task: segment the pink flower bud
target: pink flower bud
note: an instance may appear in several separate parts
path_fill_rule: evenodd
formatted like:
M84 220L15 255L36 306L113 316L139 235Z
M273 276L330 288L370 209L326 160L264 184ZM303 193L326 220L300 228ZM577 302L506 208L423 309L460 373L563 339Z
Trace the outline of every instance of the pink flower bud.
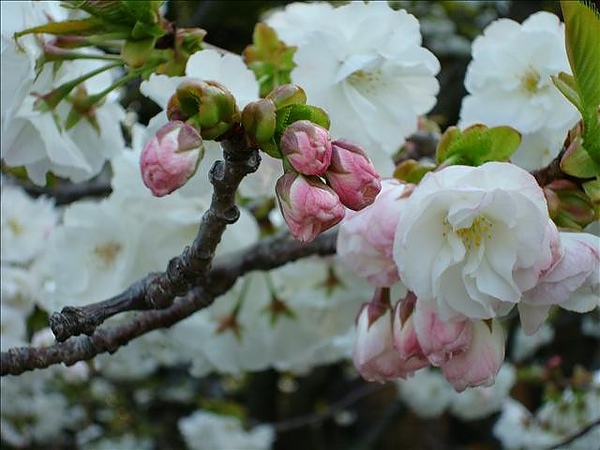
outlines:
M470 322L472 329L472 337L470 345L465 351L455 354L445 363L441 367L442 372L445 377L453 386L456 391L461 392L468 387L485 386L492 385L504 359L505 339L502 327L497 320L491 319L486 321L480 320Z
M140 164L143 182L152 192L154 196L161 197L170 193L184 185L195 172L204 153L203 140L195 128L180 121L171 121L161 127L148 142L141 153Z
M359 313L357 324L357 331L353 354L353 360L357 369L365 380L381 382L398 378L405 378L422 366L414 367L414 361L402 359L396 350L393 343L391 309L376 301L376 297L382 293L382 289L378 288L375 293L374 301L363 305Z
M306 177L294 172L288 172L278 179L276 185L276 193L282 214L293 236L303 242L309 242L315 239L317 235L339 223L345 215L345 209L334 191L316 178Z
M287 158L295 170L305 175L323 175L326 171L330 164L332 151L330 136L327 130L307 120L300 120L293 123L284 130L280 142L280 147L281 151Z
M360 210L373 203L381 189L380 176L361 147L343 140L332 141L332 150L331 163L325 174L328 182L335 191L344 205L353 210Z
M472 329L470 321L466 319L452 318L446 321L442 321L439 317L435 302L420 299L416 302L416 306L414 315L414 324L423 353L433 365L439 366L445 363L455 354L465 350L469 347L472 337Z
M348 210L344 219L340 225L337 244L337 257L356 274L367 279L373 286L390 286L400 279L396 264L393 258L393 245L396 228L404 204L414 186L403 183L395 179L383 179L382 184L382 189L375 202L360 211L354 211Z
M429 362L423 353L415 330L414 317L413 311L416 297L410 292L406 299L398 301L394 310L393 329L393 339L394 347L402 359L415 371L421 368L428 366Z

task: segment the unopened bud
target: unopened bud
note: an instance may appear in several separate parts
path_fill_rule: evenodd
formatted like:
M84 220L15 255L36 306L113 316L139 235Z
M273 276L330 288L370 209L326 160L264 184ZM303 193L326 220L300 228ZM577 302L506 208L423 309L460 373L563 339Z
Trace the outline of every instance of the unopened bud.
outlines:
M157 197L167 195L185 184L190 177L195 173L204 153L203 141L195 128L180 121L172 121L162 126L146 145L141 153L140 164L143 182L152 192Z
M303 89L299 86L292 84L285 84L277 87L265 97L273 101L277 109L290 105L297 104L306 104L307 98Z
M301 242L309 242L313 240L322 232L332 227L341 221L345 214L345 210L337 195L332 189L316 178L304 176L294 172L288 172L278 179L276 185L276 193L281 212L293 236Z
M274 103L269 99L262 99L249 103L242 112L242 123L245 130L256 142L261 143L270 141L274 136L276 124L276 109Z
M211 140L217 138L230 129L233 123L239 121L239 111L234 97L229 90L219 83L214 81L188 80L181 83L174 94L170 99L167 106L167 117L171 120L179 120L194 124L199 128L202 138Z
M373 203L381 188L380 176L362 148L352 143L342 140L332 142L332 151L331 164L325 175L328 182L338 195L343 204L353 210L358 211Z
M581 230L595 220L596 214L594 204L587 194L571 181L563 180L556 180L544 187L546 198L551 200L549 203L549 211L551 219L560 227ZM558 207L555 201L558 199Z
M283 133L280 142L280 149L283 155L287 157L294 169L303 174L308 175L323 175L327 170L331 161L332 147L329 132L325 129L307 120L299 120L287 127Z

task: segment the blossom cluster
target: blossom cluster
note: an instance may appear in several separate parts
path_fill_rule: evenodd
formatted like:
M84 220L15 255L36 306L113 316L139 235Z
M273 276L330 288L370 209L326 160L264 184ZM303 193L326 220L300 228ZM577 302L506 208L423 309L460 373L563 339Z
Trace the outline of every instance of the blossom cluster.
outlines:
M381 189L380 177L363 149L356 145L343 140L332 141L329 132L325 129L306 120L301 120L293 123L283 132L280 145L283 156L291 167L277 180L276 193L283 216L292 234L301 241L306 242L312 241L317 235L339 223L344 218L346 209L361 210L371 204Z
M529 173L509 163L490 162L478 167L452 166L427 174L415 188L396 184L387 192L395 192L395 197L384 197L342 223L338 241L339 255L357 273L378 286L374 299L362 309L358 321L358 334L354 354L355 364L366 379L379 381L405 377L430 364L437 366L457 390L492 383L504 357L504 335L499 320L517 307L525 333L532 334L541 326L553 305L579 312L586 312L598 307L600 302L600 238L587 233L560 232L550 219L543 191ZM382 292L399 279L411 293L392 309L388 301L382 301ZM378 228L366 226L374 217L384 218ZM387 276L376 276L370 272L374 263Z

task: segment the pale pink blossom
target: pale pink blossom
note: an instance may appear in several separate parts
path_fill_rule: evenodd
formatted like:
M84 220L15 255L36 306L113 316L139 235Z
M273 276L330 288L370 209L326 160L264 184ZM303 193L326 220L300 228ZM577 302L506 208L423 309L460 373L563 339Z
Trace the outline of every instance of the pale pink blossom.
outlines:
M334 191L317 178L309 177L293 172L288 172L278 179L276 185L276 193L281 212L293 236L303 242L309 242L313 240L322 232L332 227L341 221L345 214L345 209Z
M392 318L390 308L374 301L368 304L364 304L359 313L357 324L357 331L353 354L353 360L357 369L365 380L382 382L399 378L405 378L422 366L414 365L414 361L402 359L394 347L392 329ZM382 289L376 289L375 298L381 294Z
M153 195L160 197L169 194L185 184L195 172L204 153L203 141L197 130L181 121L171 121L161 127L145 146L140 157L140 164L142 176L145 185L152 191Z
M491 386L503 362L505 349L505 339L502 327L498 321L493 319L485 321L479 320L471 322L472 330L472 338L469 347L465 350L454 355L440 367L444 376L453 386L459 393L469 387L484 386Z
M420 298L416 303L416 307L413 314L414 322L414 326L423 353L432 365L439 366L445 363L449 360L456 354L466 350L470 346L472 338L472 328L470 320L463 318L451 318L445 321L441 320L435 307L435 303Z
M519 307L522 325L526 334L531 335L540 327L541 323L545 320L552 305L558 305L563 308L581 313L590 311L600 306L600 237L588 233L560 232L560 245L555 253L558 253L551 267L543 273L537 285L525 293Z
M280 142L280 147L281 151L295 169L299 172L305 175L323 175L329 166L332 155L332 146L329 132L325 129L307 120L300 120L293 123L284 130Z
M374 203L357 212L348 210L345 217L340 226L337 244L337 257L354 272L358 275L365 278L374 286L391 286L399 280L398 270L393 258L392 251L396 226L404 204L414 185L405 184L395 179L384 179L381 183L382 188Z
M358 211L373 203L381 188L380 176L362 148L355 144L342 140L332 141L332 150L331 163L325 175L330 186L335 190L343 204L350 209Z
M394 255L403 283L420 298L434 300L442 321L459 315L473 319L485 319L506 315L520 300L523 293L536 285L541 274L552 263L551 234L548 229L549 214L543 192L533 176L524 170L510 163L490 162L477 167L452 166L426 174L406 202L399 217L394 244Z

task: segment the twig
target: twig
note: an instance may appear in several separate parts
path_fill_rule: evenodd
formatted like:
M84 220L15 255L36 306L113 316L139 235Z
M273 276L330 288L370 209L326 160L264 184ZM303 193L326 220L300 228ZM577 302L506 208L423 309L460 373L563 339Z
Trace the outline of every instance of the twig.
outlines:
M274 423L273 428L276 433L280 433L303 427L308 425L312 425L320 423L326 420L331 416L365 397L389 387L388 385L382 384L369 383L361 386L361 387L352 391L337 401L331 404L322 411Z
M156 329L169 327L195 312L211 305L216 298L230 289L238 278L253 270L269 270L310 255L330 255L334 253L337 236L335 232L328 232L317 237L313 242L305 244L295 240L287 234L263 240L246 250L234 253L217 259L206 277L206 288L197 287L164 310L142 312L128 322L112 328L97 329L89 336L80 336L42 348L25 347L13 348L0 354L0 375L18 375L26 371L45 368L60 363L71 365L78 361L90 359L99 354L106 352L113 353L120 347L139 336Z
M227 225L236 222L240 214L235 202L235 193L243 177L257 169L260 161L258 150L247 146L244 133L240 126L235 128L222 143L224 160L216 161L209 174L209 178L214 188L210 207L203 215L197 235L192 245L185 248L181 255L171 259L165 272L150 273L120 294L110 299L82 307L66 307L59 313L53 313L50 318L50 326L58 341L63 341L72 336L83 334L89 335L105 320L121 312L135 310L162 309L169 307L176 297L184 295L194 286L201 285L214 257L215 250Z
M572 443L589 432L594 428L600 425L600 419L598 419L593 422L587 425L581 429L576 433L572 435L560 442L548 448L547 450L553 450L565 447Z

